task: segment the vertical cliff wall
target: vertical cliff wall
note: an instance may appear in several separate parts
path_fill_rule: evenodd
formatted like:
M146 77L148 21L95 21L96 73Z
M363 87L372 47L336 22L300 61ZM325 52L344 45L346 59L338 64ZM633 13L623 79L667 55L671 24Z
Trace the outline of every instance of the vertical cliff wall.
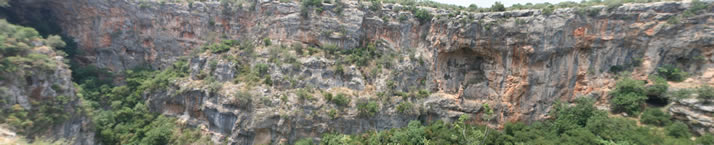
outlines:
M508 121L530 121L544 119L555 101L569 101L581 95L598 99L600 105L606 106L608 98L607 93L614 84L614 71L623 70L632 71L635 77L643 79L659 66L673 65L692 73L692 79L685 81L695 84L712 84L712 76L704 72L713 72L714 28L711 7L695 15L674 21L673 17L680 15L691 6L685 2L663 2L644 4L627 4L617 7L595 6L583 9L572 8L558 9L548 15L539 10L524 10L484 13L463 13L448 17L450 11L423 7L437 17L422 22L399 4L385 4L378 10L371 10L368 3L344 0L344 4L324 3L321 11L302 12L298 2L258 1L236 4L222 4L215 2L173 3L95 0L66 0L62 1L45 1L45 7L54 14L64 33L75 38L84 53L78 58L87 64L92 64L118 72L142 66L160 69L167 67L181 56L193 55L189 60L193 77L205 71L224 84L217 90L204 89L201 85L202 80L192 77L173 82L174 86L163 91L148 93L147 98L152 110L183 118L193 124L204 125L206 129L220 136L229 136L228 141L240 143L276 143L332 131L351 133L402 126L412 119L432 120L457 118L461 114L480 114L481 106L486 103L497 112L491 123L498 125ZM393 67L372 75L357 66L347 66L342 76L332 69L340 58L317 56L299 57L296 62L303 67L289 66L269 62L269 47L257 49L257 59L235 63L215 54L197 52L200 46L223 39L237 39L245 42L259 44L269 38L275 46L296 44L318 47L334 45L341 49L352 49L376 43L377 50L399 54ZM307 86L312 86L324 90L371 96L387 90L414 91L414 87L426 89L433 93L424 99L413 101L423 108L412 114L401 114L394 108L403 100L395 99L383 102L377 116L372 118L359 118L354 101L344 115L332 120L324 114L331 107L324 98L315 103L300 103L293 90ZM241 65L252 67L259 63L267 63L274 86L259 86L251 90L258 96L267 96L267 101L231 102L232 92L245 87L244 83L229 83L240 71L234 66ZM289 99L271 98L286 94ZM295 83L288 81L292 78L303 78Z

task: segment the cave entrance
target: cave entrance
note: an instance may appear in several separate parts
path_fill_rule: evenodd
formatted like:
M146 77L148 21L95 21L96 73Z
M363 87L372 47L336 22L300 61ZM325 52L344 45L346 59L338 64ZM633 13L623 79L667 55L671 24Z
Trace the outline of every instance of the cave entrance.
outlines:
M668 99L664 97L652 96L648 96L648 99L646 101L647 105L650 106L663 107L669 104L669 99Z
M486 82L485 72L483 70L483 65L487 59L468 48L464 48L459 50L451 52L441 53L438 54L435 78L442 81L439 87L449 93L457 93L461 90L465 90L471 88L476 88L476 85L481 86Z

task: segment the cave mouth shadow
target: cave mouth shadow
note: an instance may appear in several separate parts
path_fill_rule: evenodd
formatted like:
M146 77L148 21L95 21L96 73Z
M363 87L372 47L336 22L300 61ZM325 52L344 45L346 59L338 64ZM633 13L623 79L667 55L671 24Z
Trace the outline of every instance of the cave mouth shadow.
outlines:
M648 96L648 100L647 98L646 102L648 106L663 107L667 105L668 105L670 100L668 98L653 96Z

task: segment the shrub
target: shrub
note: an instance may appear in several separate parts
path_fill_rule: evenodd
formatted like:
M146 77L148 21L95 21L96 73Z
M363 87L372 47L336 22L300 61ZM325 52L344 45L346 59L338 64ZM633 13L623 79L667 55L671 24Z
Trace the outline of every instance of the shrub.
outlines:
M687 125L684 123L680 121L677 121L673 123L665 128L665 131L666 129L668 135L678 138L688 138L692 135L691 134Z
M419 9L414 12L414 16L421 22L423 23L427 22L431 20L433 16L430 12L423 9Z
M368 101L366 102L359 103L358 102L357 107L359 111L359 115L365 117L371 117L375 115L377 113L379 106L376 102L372 101Z
M50 35L46 40L47 45L54 48L61 48L66 46L66 44L62 39L60 36L54 35Z
M413 104L410 102L404 101L400 103L396 106L397 111L401 113L410 113L413 107Z
M566 104L556 103L552 113L555 118L556 118L554 122L554 127L557 129L558 133L562 133L567 130L574 129L580 127L584 127L586 124L589 118L599 113L595 107L593 107L594 101L593 99L585 98L584 97L576 99L576 105L569 108Z
M269 66L266 64L260 63L255 65L255 69L258 76L263 76L267 75L269 70Z
M667 82L664 78L661 77L656 75L652 75L651 77L650 75L650 80L654 83L651 85L646 87L645 90L646 94L650 96L656 96L660 97L664 95L666 93L669 86Z
M698 98L706 102L711 102L712 99L714 99L714 88L708 85L704 85L699 87L695 90L697 90Z
M506 10L504 5L500 2L499 3L498 1L494 3L491 7L491 11L494 12L501 12Z
M693 92L693 90L684 88L674 91L672 91L667 93L667 97L670 99L682 99L689 98Z
M208 45L204 47L204 50L209 50L213 53L220 53L225 52L229 50L230 50L230 46L220 43L215 43Z
M706 145L710 145L714 144L714 136L712 134L708 133L706 134L705 134L699 137L697 137L696 142L699 144Z
M548 6L542 9L542 13L545 15L550 15L554 12L555 8L555 7L551 5L549 6Z
M687 76L688 74L678 68L672 66L666 65L668 66L658 67L657 70L656 69L658 75L661 76L670 81L674 81L679 82L683 81Z
M419 90L419 92L418 92L416 97L419 98L424 98L428 97L431 93L427 90L425 89L421 89L423 90Z
M647 98L644 93L644 82L639 80L635 80L629 77L626 77L619 80L616 84L615 90L610 93L613 97L611 99L611 105L612 109L616 112L626 112L629 114L635 114L639 112L643 103Z
M265 46L270 46L272 43L270 39L266 37L266 38L263 39L263 42Z
M381 10L382 6L381 1L377 1L375 0L376 1L371 1L370 10L375 11Z
M326 101L330 101L334 98L333 97L332 93L325 92L324 94L323 92L323 97L324 97Z
M653 83L653 84L646 87L645 89L646 95L650 98L647 98L651 101L654 101L659 102L663 104L665 104L669 101L665 94L667 91L669 86L666 80L663 78L656 75L652 75L651 77L650 75L650 79Z
M346 97L346 95L342 93L338 93L337 95L332 98L334 99L329 100L329 101L334 103L339 106L344 106L348 105L351 100L350 98Z
M338 117L337 110L335 109L330 109L328 112L328 116L332 119L334 119Z
M659 126L665 126L670 124L671 122L670 120L671 116L657 108L649 108L645 110L640 119L641 122L647 124Z
M301 100L312 100L315 98L305 89L299 89L296 94Z
M305 138L301 139L296 142L295 141L295 145L313 145L313 140L309 138Z
M642 105L647 98L647 97L640 94L632 93L629 93L625 94L621 94L614 97L611 101L612 107L614 111L619 112L625 112L632 115L638 113L641 109Z
M305 7L309 7L313 6L318 7L322 6L322 0L302 0L302 5Z

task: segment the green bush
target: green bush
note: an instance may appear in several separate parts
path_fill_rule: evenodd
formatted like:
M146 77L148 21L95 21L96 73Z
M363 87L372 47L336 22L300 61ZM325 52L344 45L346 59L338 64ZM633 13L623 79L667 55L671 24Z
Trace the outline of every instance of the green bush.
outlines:
M714 88L708 85L704 85L699 87L695 90L697 90L698 98L707 102L711 102L712 99L714 99Z
M423 23L431 21L431 20L433 16L430 12L423 9L417 9L414 13L414 15L419 21Z
M297 93L295 94L300 98L298 99L305 100L312 100L315 98L305 89L298 89Z
M359 115L365 117L370 117L374 116L377 112L379 108L379 106L376 102L372 101L369 101L365 102L359 103L358 102L357 107L359 111Z
M666 133L658 133L659 130L644 126L638 126L633 119L618 117L608 117L606 112L594 108L592 99L581 99L576 99L576 106L558 104L552 111L553 119L531 122L530 126L522 123L507 123L502 131L491 130L483 126L470 125L466 123L471 118L464 114L456 121L452 123L445 123L440 120L423 127L419 121L411 121L406 127L365 133L356 135L328 134L323 135L321 144L329 145L334 144L458 144L668 144L691 144L684 138L676 138ZM702 142L707 141L704 137Z
M501 12L506 10L504 5L500 2L496 1L498 2L496 2L492 5L490 9L491 9L492 12Z
M263 42L265 46L269 46L273 44L272 43L270 39L269 38L265 38L264 37Z
M336 109L330 109L328 112L328 116L332 119L334 119L338 117L338 113Z
M666 129L668 135L678 138L689 138L691 135L690 131L688 127L685 123L678 121L677 121L666 127L665 126L665 131Z
M640 118L640 121L645 124L647 124L659 126L666 126L670 124L671 122L670 120L671 116L657 108L647 108L644 112Z
M636 114L641 110L643 104L647 98L646 96L640 94L632 93L628 93L626 94L620 94L612 98L611 102L613 110L617 112L625 112L631 115Z
M369 2L371 2L371 6L370 4L369 8L372 12L373 11L377 11L381 10L382 6L381 1L374 0Z
M647 96L648 96L648 100L659 102L663 104L665 104L669 101L666 95L669 86L666 80L663 78L656 75L652 75L651 74L650 79L653 83L654 84L645 87L645 91Z
M336 105L341 106L345 106L349 104L351 100L348 96L347 98L346 95L342 93L339 93L330 100L327 101L329 101L336 104Z
M256 72L258 76L263 76L268 75L269 68L268 64L258 63L260 64L256 64L254 69Z
M215 43L208 45L204 47L204 50L208 50L212 52L213 53L222 53L227 51L230 50L230 46L222 43Z
M629 77L625 77L617 81L615 90L614 90L609 93L613 96L610 101L612 109L616 112L625 112L632 115L636 114L640 111L643 104L647 98L645 95L644 82L639 80L635 80Z
M576 106L569 107L565 104L557 103L556 104L552 112L555 114L551 114L557 119L553 122L557 132L562 133L568 130L586 126L588 120L593 116L597 114L602 114L605 112L598 111L593 105L595 100L587 98L577 98L576 101Z
M413 104L412 103L407 101L404 101L400 103L396 106L397 111L401 113L410 113L413 107Z
M705 134L699 137L697 137L696 142L699 144L706 145L710 145L714 144L714 136L710 133L706 133L708 134Z
M295 141L295 145L313 145L313 140L309 138L305 138L301 139L296 142Z
M51 35L47 37L46 41L45 41L48 46L55 48L61 48L66 46L66 44L62 39L60 36L55 35Z
M662 67L658 67L657 70L656 69L658 75L661 76L670 81L680 82L686 79L688 73L683 71L678 68L671 66L664 66Z

